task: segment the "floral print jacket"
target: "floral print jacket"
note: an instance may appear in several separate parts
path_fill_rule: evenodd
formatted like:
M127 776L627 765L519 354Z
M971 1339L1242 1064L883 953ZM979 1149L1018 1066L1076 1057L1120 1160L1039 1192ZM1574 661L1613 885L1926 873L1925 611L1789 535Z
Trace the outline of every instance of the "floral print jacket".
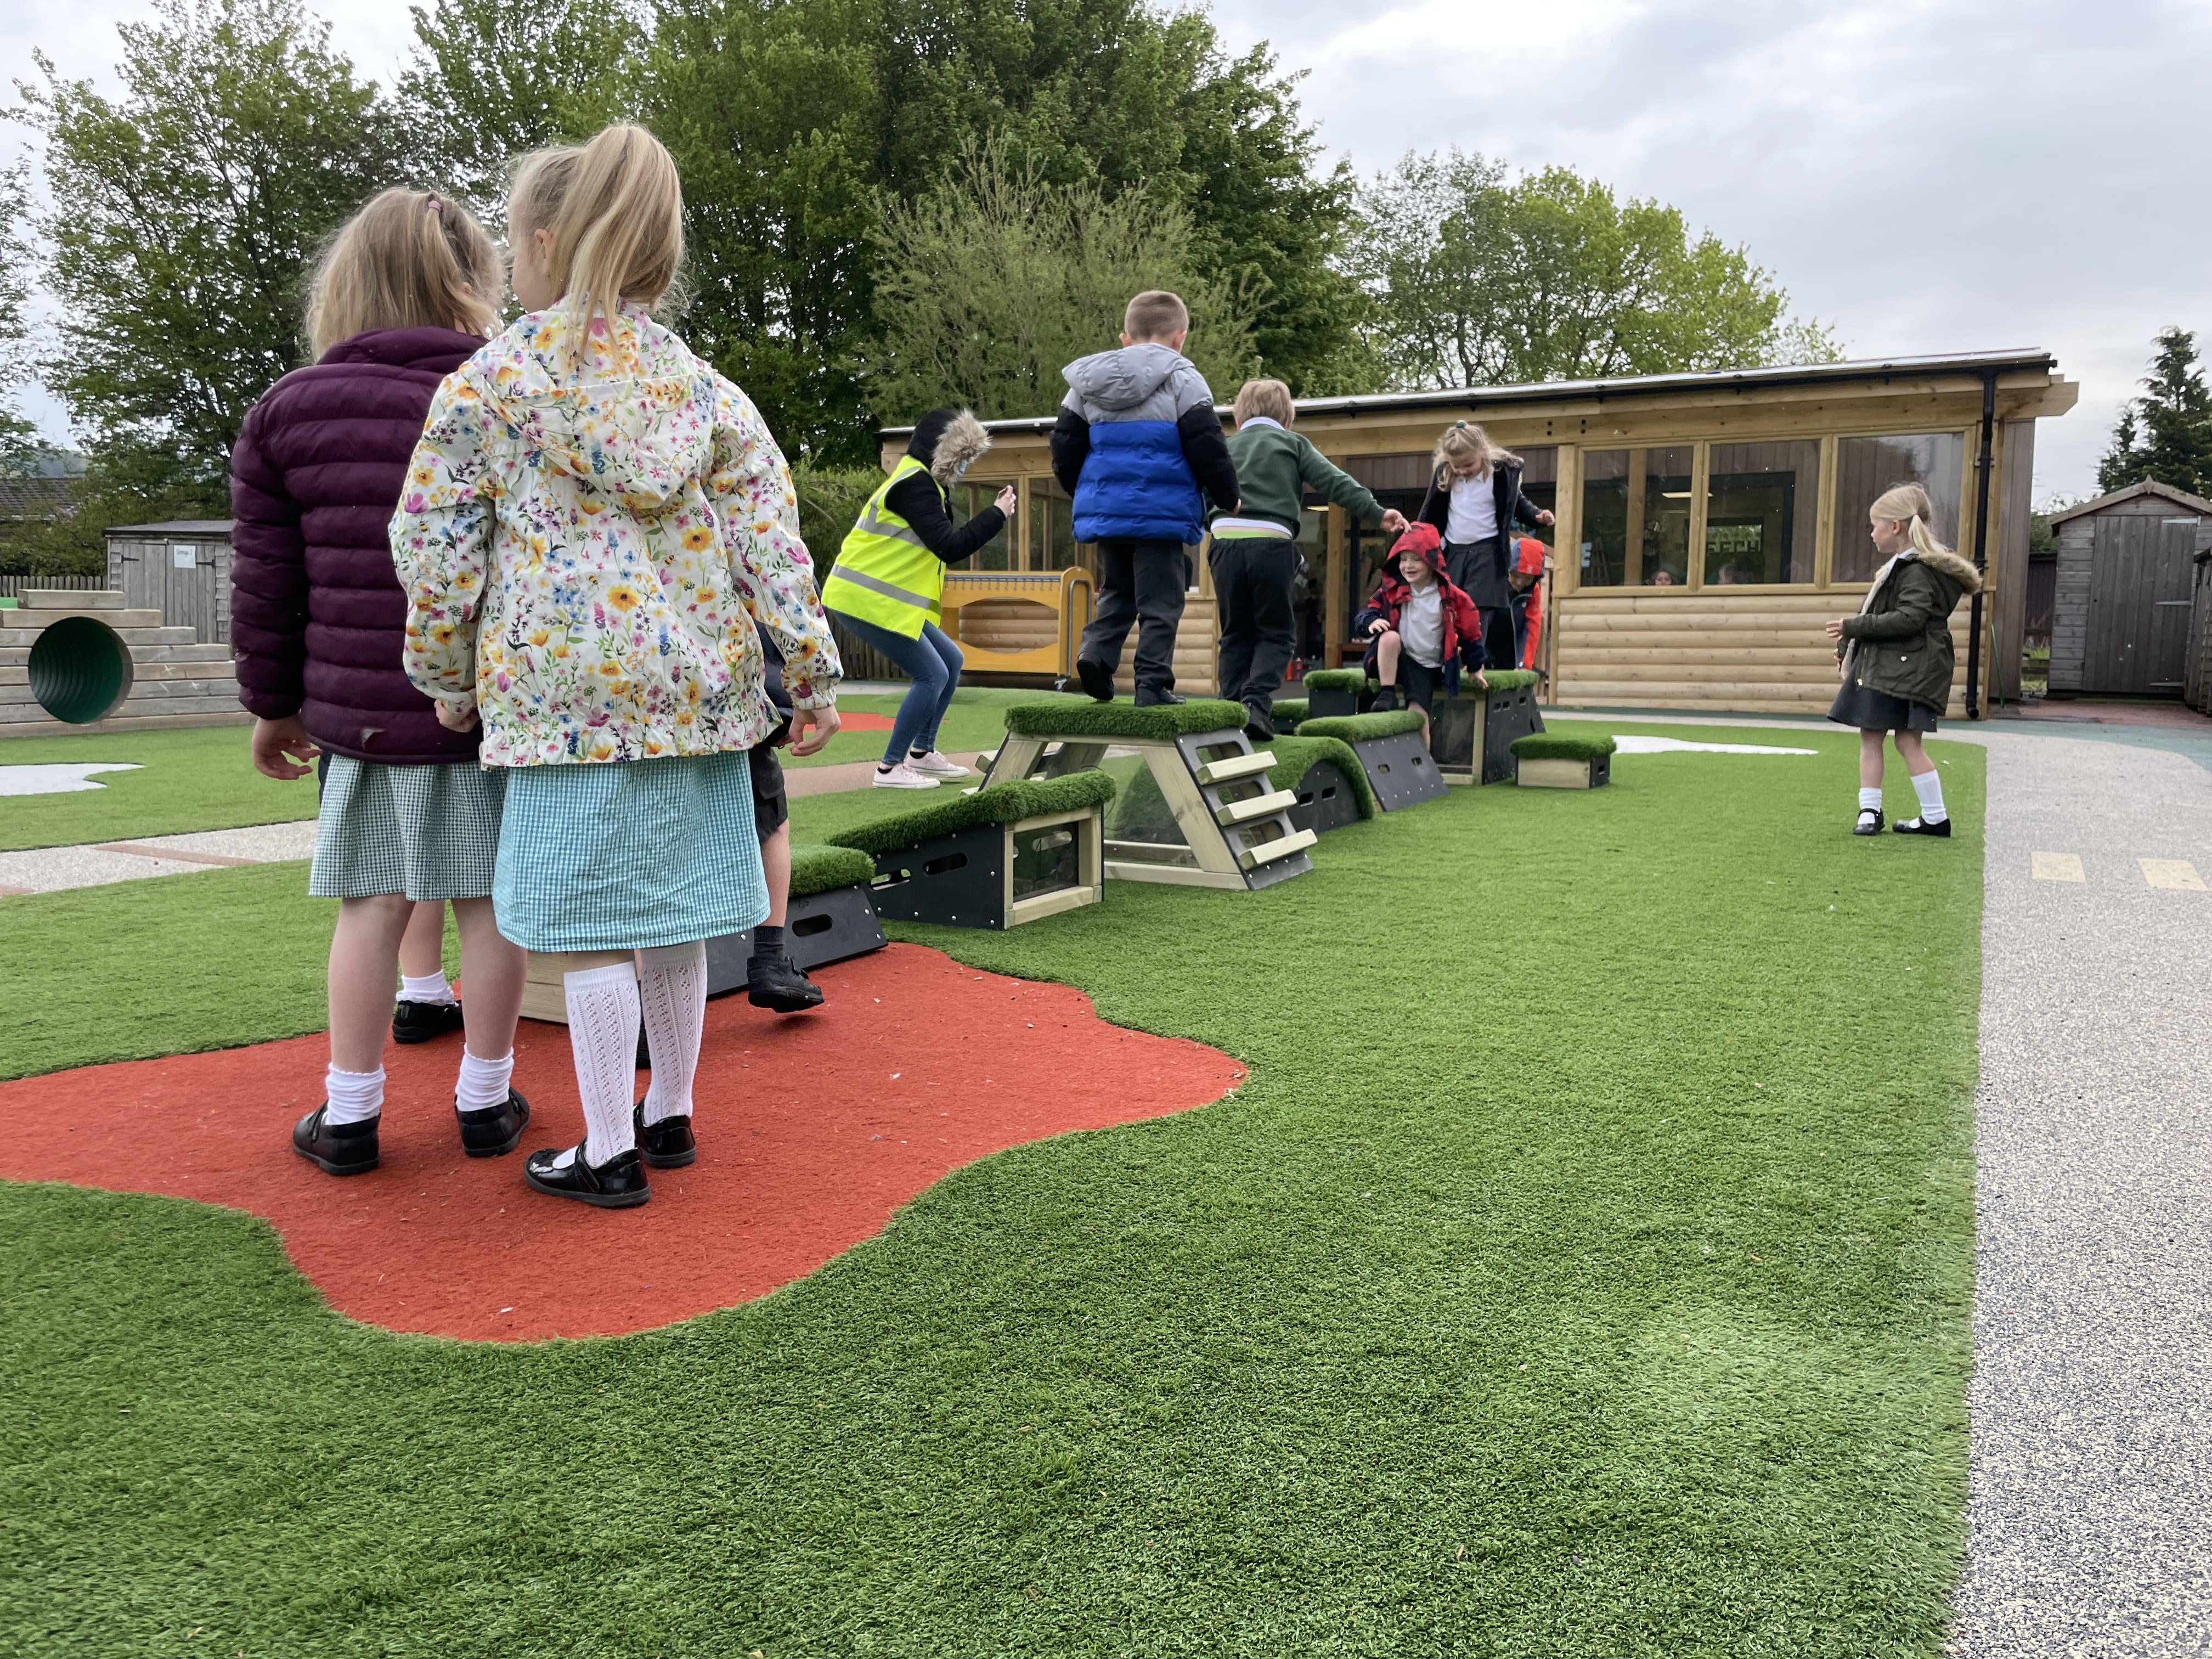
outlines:
M751 748L776 724L752 617L758 615L785 658L785 686L799 708L830 707L842 670L799 530L794 490L782 455L750 399L638 308L583 332L570 313L556 309L525 315L441 384L389 531L397 573L408 598L404 663L411 681L430 696L477 707L483 724L481 758L487 766L613 762Z

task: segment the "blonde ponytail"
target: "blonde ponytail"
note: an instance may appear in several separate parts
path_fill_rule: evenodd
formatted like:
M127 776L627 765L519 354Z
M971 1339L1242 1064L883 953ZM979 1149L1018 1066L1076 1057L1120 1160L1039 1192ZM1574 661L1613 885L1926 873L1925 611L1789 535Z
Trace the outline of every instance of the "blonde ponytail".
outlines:
M1436 469L1448 469L1471 458L1478 462L1478 476L1486 476L1496 466L1522 465L1519 456L1496 446L1481 426L1461 419L1443 432L1435 447L1431 461Z
M517 166L509 203L509 242L517 244L542 229L550 233L550 276L586 332L595 315L612 319L624 302L652 306L674 283L683 252L681 182L674 162L659 140L641 125L617 125L604 130L586 144L544 149L525 156Z
M1908 483L1893 486L1871 503L1869 517L1907 524L1910 544L1923 558L1950 552L1934 535L1930 523L1934 510L1930 497L1922 484Z
M330 239L318 263L309 291L306 320L313 355L319 359L341 341L373 330L428 326L486 336L497 323L501 273L496 249L477 220L454 203L432 194L394 187L378 194Z

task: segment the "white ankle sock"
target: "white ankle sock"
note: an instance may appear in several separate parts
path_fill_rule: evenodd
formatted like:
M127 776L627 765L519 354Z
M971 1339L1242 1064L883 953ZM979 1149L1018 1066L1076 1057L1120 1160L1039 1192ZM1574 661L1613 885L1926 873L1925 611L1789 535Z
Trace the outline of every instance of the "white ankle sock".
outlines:
M563 974L563 987L575 1068L586 1129L585 1158L596 1168L634 1146L633 1094L640 1009L636 976L630 965L625 963Z
M439 1004L451 1003L456 1000L445 975L441 970L433 975L420 976L401 975L400 999L420 1003Z
M1878 811L1881 810L1883 802L1883 793L1880 787L1869 788L1863 787L1858 792L1859 810L1863 811Z
M381 1066L371 1073L357 1073L343 1071L332 1064L326 1069L325 1122L332 1126L374 1120L380 1115L386 1075Z
M1936 823L1946 821L1948 815L1943 801L1940 774L1933 769L1927 773L1911 775L1911 782L1921 805L1921 817L1924 823Z
M707 963L704 941L640 951L640 990L645 1031L653 1066L651 1081L644 1103L643 1119L648 1125L692 1112L692 1090L701 1044L707 987Z
M513 1052L499 1060L480 1059L464 1047L455 1091L457 1110L472 1111L500 1107L508 1099L514 1060Z

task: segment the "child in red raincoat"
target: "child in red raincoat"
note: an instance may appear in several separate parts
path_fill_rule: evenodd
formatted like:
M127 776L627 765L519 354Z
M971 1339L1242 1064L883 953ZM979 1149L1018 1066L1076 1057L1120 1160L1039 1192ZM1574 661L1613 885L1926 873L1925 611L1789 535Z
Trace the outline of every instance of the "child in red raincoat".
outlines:
M1396 708L1398 684L1403 680L1407 706L1421 713L1425 744L1428 738L1428 711L1440 681L1448 695L1455 691L1462 663L1474 672L1477 684L1487 690L1481 618L1471 598L1444 574L1439 536L1432 526L1417 521L1401 535L1384 564L1377 587L1355 620L1355 629L1370 637L1368 666L1381 685L1371 708L1377 712Z

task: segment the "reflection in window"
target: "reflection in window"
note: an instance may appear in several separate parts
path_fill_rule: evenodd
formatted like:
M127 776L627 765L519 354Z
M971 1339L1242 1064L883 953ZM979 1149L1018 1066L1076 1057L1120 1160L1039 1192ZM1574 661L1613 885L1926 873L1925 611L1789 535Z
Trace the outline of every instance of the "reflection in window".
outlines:
M1873 547L1869 526L1871 504L1881 494L1898 483L1919 483L1928 490L1935 509L1934 535L1947 546L1956 546L1965 440L1960 433L1942 434L1840 439L1838 445L1832 580L1838 582L1868 582L1884 559Z
M1086 561L1073 536L1072 520L1072 500L1049 476L1030 479L1030 549L1025 568L1031 570L1054 571L1086 565Z
M1011 479L994 482L962 482L951 487L948 510L956 525L962 525L992 505L1000 490L1010 486ZM998 534L960 568L975 571L1005 571L1012 567L1013 517L1010 514Z
M1558 447L1554 446L1533 446L1518 450L1523 462L1522 492L1533 507L1545 511L1557 512ZM1507 532L1516 537L1540 533L1523 526L1511 526Z
M1704 582L1706 586L1813 581L1820 445L1816 441L1764 443L1714 444L1710 450Z
M1582 584L1591 586L1680 586L1687 581L1693 446L1684 445L1647 449L1585 452L1583 458Z

